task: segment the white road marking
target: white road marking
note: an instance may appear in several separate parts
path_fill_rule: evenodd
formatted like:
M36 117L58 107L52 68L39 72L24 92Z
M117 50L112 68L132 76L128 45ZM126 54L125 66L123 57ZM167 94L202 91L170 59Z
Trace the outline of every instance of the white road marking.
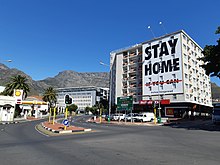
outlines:
M49 137L49 135L43 133L37 129L37 126L35 126L35 130L39 133L47 137Z

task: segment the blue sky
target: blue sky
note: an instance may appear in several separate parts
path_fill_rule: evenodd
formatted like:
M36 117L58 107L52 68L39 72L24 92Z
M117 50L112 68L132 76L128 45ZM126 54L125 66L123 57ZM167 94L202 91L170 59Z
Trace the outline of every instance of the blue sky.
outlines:
M220 24L220 0L214 0L210 1L204 0L159 0L155 1L139 0L0 0L0 61L11 68L16 68L23 71L35 80L39 80L55 76L60 72L66 70L73 70L79 72L106 72L110 69L99 64L100 60L108 64L109 62L109 53L114 50L152 39L153 37L148 28L149 24L156 36L164 35L164 31L159 24L161 20L168 34L169 33L183 29L202 47L208 44L215 44L219 36L215 35L214 32ZM211 79L215 82L220 86L220 79ZM2 62L7 59L13 59L12 63Z

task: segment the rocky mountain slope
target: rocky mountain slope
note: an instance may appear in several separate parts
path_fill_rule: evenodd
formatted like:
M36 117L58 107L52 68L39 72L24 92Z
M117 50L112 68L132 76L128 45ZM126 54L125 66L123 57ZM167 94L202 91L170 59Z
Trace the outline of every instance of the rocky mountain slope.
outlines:
M4 65L5 64L0 64L0 86L4 86L9 82L11 77L19 74L26 77L28 81L27 82L29 85L31 89L30 95L41 94L47 88L51 86L54 88L74 87L85 86L89 86L108 87L109 85L109 73L105 72L96 72L80 73L73 71L65 71L61 72L56 76L52 78L47 78L43 80L38 81L34 81L30 76L19 70L13 68L11 69Z
M215 84L216 83L211 83L212 93L212 98L215 99L220 99L220 87ZM219 79L219 81L220 81L220 80Z

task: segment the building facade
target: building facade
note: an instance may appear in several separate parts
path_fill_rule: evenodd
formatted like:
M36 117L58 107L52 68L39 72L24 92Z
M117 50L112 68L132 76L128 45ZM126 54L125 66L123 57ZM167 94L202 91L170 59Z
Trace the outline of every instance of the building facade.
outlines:
M182 117L187 112L193 111L198 112L208 111L212 105L210 77L205 74L205 70L199 66L203 64L203 62L197 59L203 56L201 47L187 34L182 30L169 34L138 44L122 49L111 52L111 87L111 92L112 104L117 104L117 98L120 97L133 96L134 110L145 111L149 111L153 100L162 111L162 116L177 116Z
M56 89L58 97L57 98L58 108L63 112L66 106L64 99L65 99L65 95L69 95L72 99L72 104L74 104L78 106L78 110L80 111L84 111L86 107L91 107L101 100L103 99L106 100L108 99L109 88L96 87L92 86L90 87L76 87L58 88Z
M15 98L10 96L0 96L0 122L7 122L14 121L15 105Z

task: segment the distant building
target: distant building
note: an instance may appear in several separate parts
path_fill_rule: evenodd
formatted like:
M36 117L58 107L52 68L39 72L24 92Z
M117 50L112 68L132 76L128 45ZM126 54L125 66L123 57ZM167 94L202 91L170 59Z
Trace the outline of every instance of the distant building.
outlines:
M15 104L15 98L10 96L0 96L0 122L9 122L14 120Z
M47 114L48 110L48 103L42 100L42 97L38 96L28 96L26 99L22 100L22 105L21 103L20 107L22 110L22 115L23 113L24 117L31 116L35 116L35 118L41 117L42 114Z
M87 86L89 87L76 87L58 88L56 90L58 95L57 100L58 108L63 112L66 106L64 101L65 95L67 95L68 94L71 98L72 96L72 104L74 104L78 106L78 110L80 111L84 111L86 107L91 107L101 100L101 99L108 100L108 96L109 90L108 88L97 87L91 86Z
M0 86L0 93L4 91L5 87L4 86Z
M197 58L203 57L202 48L187 34L182 30L159 37L148 41L125 48L110 52L111 58L111 80L110 84L112 105L117 104L117 98L120 97L133 96L134 110L138 112L143 111L152 111L152 106L153 100L161 109L162 116L181 117L189 111L198 111L196 112L208 111L212 106L211 89L210 78L205 74L205 70L199 66L204 63Z

